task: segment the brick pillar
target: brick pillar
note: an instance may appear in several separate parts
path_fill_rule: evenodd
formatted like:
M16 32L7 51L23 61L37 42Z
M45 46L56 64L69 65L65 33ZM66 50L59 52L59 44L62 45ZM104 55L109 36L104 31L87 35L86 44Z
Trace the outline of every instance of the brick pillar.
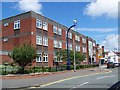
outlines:
M48 66L53 66L54 54L54 40L53 27L52 25L48 24Z
M89 64L89 54L88 43L88 37L86 37L86 46L87 52L86 52L87 64Z

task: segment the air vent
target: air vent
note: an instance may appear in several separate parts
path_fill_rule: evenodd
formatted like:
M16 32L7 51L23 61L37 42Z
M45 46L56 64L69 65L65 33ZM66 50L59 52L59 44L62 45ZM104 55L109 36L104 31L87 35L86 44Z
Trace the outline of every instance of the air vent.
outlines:
M6 42L8 41L8 38L4 38L3 41Z

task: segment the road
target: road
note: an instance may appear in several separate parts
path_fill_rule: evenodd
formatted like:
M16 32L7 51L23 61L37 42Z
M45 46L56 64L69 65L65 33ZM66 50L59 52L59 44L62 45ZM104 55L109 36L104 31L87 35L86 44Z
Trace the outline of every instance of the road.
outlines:
M40 88L44 90L44 89L46 90L48 88L50 90L51 87L51 90L54 88L55 89L70 90L78 90L76 89L81 90L79 89L83 90L85 89L87 90L89 89L94 90L92 89L97 90L95 89L99 90L98 89L102 90L100 89L106 90L120 90L120 87L118 89L118 84L120 85L120 83L118 83L119 80L118 81L119 77L117 76L120 76L120 72L119 74L118 71L119 67L118 69L117 67L109 70L113 71L109 73L105 73L93 75L88 76L90 75L83 77L79 77L68 80L64 80L60 82L51 83L44 85L40 87L37 87L38 90L40 89ZM33 90L37 89L35 88L33 88ZM114 89L113 88L114 86Z

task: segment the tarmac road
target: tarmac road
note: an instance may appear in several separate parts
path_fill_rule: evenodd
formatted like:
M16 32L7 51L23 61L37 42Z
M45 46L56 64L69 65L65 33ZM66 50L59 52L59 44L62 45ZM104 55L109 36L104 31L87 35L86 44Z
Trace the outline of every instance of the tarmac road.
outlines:
M92 69L80 70L76 72L71 71L66 73L60 74L51 75L43 77L34 78L28 79L23 79L7 80L3 80L3 88L10 88L8 89L1 89L3 90L29 90L27 89L32 90L42 90L40 89L47 90L45 89L50 90L54 90L58 89L67 90L76 90L76 89L80 90L80 87L82 90L86 89L85 90L91 89L91 90L95 89L94 90L98 89L97 90L103 88L101 89L106 90L112 87L113 87L117 88L119 83L117 83L120 75L120 72L118 76L118 68L116 68L108 69L106 73L106 70L99 71L99 68L96 68ZM109 69L109 73L108 71ZM117 90L116 88L115 90ZM22 86L22 89L21 88Z
M117 67L115 68L109 69L113 72L107 73L98 74L94 75L90 75L83 77L79 77L68 80L65 80L57 83L57 82L52 84L51 82L51 84L47 84L40 87L34 88L33 90L37 89L40 90L38 89L42 90L40 89L45 90L47 89L52 90L58 89L65 90L94 90L92 89L96 90L100 89L101 90L120 90L120 83L118 79L119 79L120 73L118 73L118 69Z

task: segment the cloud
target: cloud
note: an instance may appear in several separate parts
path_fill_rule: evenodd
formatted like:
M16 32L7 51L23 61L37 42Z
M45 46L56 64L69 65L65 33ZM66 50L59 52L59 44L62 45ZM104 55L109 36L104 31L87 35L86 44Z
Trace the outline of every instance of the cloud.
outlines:
M26 11L24 12L32 10L36 12L41 14L42 12L41 13L42 8L42 4L38 2L40 1L38 0L32 0L34 1L30 0L21 0L17 3L19 4L17 5L20 11Z
M93 17L104 16L111 18L117 18L118 16L118 3L120 0L97 0L93 2L92 2L86 6L84 13L85 15L92 16Z
M117 48L118 50L118 36L120 35L112 34L110 35L108 35L104 41L101 41L103 42L99 45L105 46L105 50L108 51L114 50L114 48Z
M115 28L76 28L77 31L83 31L96 32L103 32L101 33L110 32L117 31L119 29Z

